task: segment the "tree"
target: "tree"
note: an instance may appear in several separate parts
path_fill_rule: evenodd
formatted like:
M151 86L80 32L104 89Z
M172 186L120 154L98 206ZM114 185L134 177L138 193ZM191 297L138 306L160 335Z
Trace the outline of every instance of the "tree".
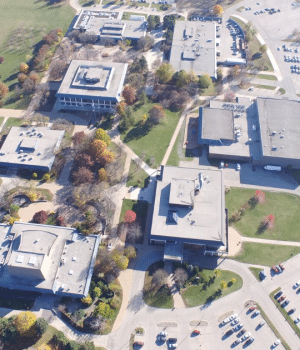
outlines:
M86 133L85 135L84 131L79 131L81 132L77 132L72 136L72 140L75 146L81 145L85 140L86 138Z
M121 101L121 102L117 104L116 109L117 113L121 116L124 116L125 114L126 106L127 106L125 101Z
M227 92L224 96L224 102L234 102L236 100L235 93L232 91Z
M213 9L213 11L214 15L218 16L222 14L224 12L222 6L221 6L217 4L216 4Z
M203 74L199 79L199 82L200 88L205 89L209 87L212 83L212 81L211 77L207 74Z
M94 343L92 342L85 341L84 343L80 344L79 345L79 350L96 350Z
M17 332L22 336L31 336L31 337L35 335L35 324L37 319L35 315L31 312L29 311L26 311L19 313L15 320L15 324Z
M233 278L229 281L233 284L237 281L235 280L237 279Z
M267 50L268 49L266 44L264 44L260 46L259 49L260 53L262 54L266 52Z
M7 94L8 94L9 90L8 86L1 82L0 83L0 99L4 98Z
M136 72L139 73L143 73L148 70L148 64L146 58L143 56L142 55L139 59L138 56L134 61L130 67L130 72L132 73Z
M186 85L190 82L189 76L187 72L183 70L182 70L177 73L174 74L176 82L176 84L178 87L182 87Z
M260 190L256 190L255 193L254 197L258 204L259 203L263 203L265 200L265 194L264 192Z
M129 223L131 223L135 221L136 219L136 214L135 212L131 210L127 210L125 213L124 218L124 222Z
M215 271L214 272L216 277L220 277L221 275L221 270L219 269L215 269Z
M220 287L222 291L227 289L227 284L225 280L222 280L220 284Z
M98 172L98 178L100 182L107 181L107 174L105 169L103 168L101 168Z
M146 104L148 101L149 101L147 96L145 92L143 91L140 95L139 100L142 105Z
M99 140L101 140L105 142L107 146L109 146L111 142L111 138L110 137L104 129L100 128L98 130L97 128L94 139Z
M221 68L217 68L217 82L221 82L223 78L222 68L221 70Z
M97 162L98 161L102 158L103 153L107 148L107 144L102 140L97 140L95 139L90 145L89 150L91 154Z
M145 36L143 36L138 39L137 46L138 49L144 51L142 52L149 50L153 46L155 42L154 38L147 35Z
M24 82L22 86L24 94L30 95L31 94L34 92L36 85L36 83L28 77Z
M102 293L101 289L99 287L95 287L92 292L92 297L93 299L98 298L99 298Z
M89 168L93 167L95 163L91 155L85 152L78 154L75 159L75 160L76 167L84 167Z
M99 249L98 252L94 269L94 272L96 276L100 273L105 274L111 273L116 276L118 275L120 270L119 269L116 265L115 261L113 258L112 254L105 249Z
M166 15L165 17L164 15L163 22L163 29L169 29L173 31L174 29L176 19L176 15Z
M48 322L43 318L38 318L36 321L36 326L35 324L36 330L36 332L37 336L41 337L46 331L48 327Z
M159 269L155 271L152 278L152 282L157 288L161 287L161 286L166 284L168 276L168 273L163 269Z
M65 347L65 350L79 350L79 345L76 341L73 340L68 342L67 343Z
M239 66L237 65L235 65L235 66L231 68L229 72L229 76L232 78L236 78L240 73L241 70Z
M147 22L148 26L148 30L151 31L159 27L160 23L160 17L158 16L150 15L149 17L148 15Z
M105 329L107 321L101 316L88 316L84 321L84 323L85 327L89 327L92 331L99 331L103 329ZM79 349L82 350L95 350L92 348L82 348L84 349Z
M124 254L129 260L132 259L136 258L136 250L134 246L128 245L130 246L127 246L124 250Z
M57 80L63 77L64 73L66 69L67 65L66 61L60 59L58 60L53 60L50 66L49 73L50 78L54 80Z
M185 283L188 277L187 272L182 268L177 268L174 273L174 279L176 282L180 287Z
M173 75L174 75L174 69L172 65L168 63L162 63L155 73L159 79L162 83L167 83L171 80Z
M39 346L38 349L39 350L51 350L50 346L47 345L47 344L43 344Z
M25 74L29 72L29 66L25 63L21 63L19 67L19 71L22 73L26 73Z
M100 161L100 163L104 166L112 162L115 158L115 154L111 151L105 150L102 154Z
M126 238L128 242L133 243L137 243L140 238L142 237L142 233L140 224L137 222L133 222L127 225L127 229Z
M17 77L20 84L21 83L22 84L27 79L27 75L23 73L19 73Z
M190 70L188 73L189 83L194 83L198 82L199 78L196 74L194 70Z
M56 219L55 224L57 226L66 226L65 220L64 217L60 216L59 215Z
M154 124L158 124L164 119L166 115L162 106L160 105L154 105L149 112L149 121L153 123Z
M55 350L64 350L66 345L68 341L63 332L61 331L55 332L51 340L51 345L53 345Z
M94 177L92 172L87 168L82 166L83 167L79 167L78 170L74 171L72 174L72 178L75 185L83 184L84 183L90 183L92 182Z
M122 94L125 100L126 104L131 105L133 104L136 98L136 91L134 87L127 85L126 85L124 89Z
M42 210L40 211L35 213L32 220L33 223L42 224L43 224L47 221L48 217L48 213L46 211Z
M115 261L116 261L116 263L117 267L121 270L126 270L128 266L129 260L126 256L122 255L120 256L118 256Z
M93 301L90 295L88 294L87 296L81 299L81 302L86 305L91 305Z
M103 316L105 318L110 318L112 314L112 310L110 308L109 304L106 304L102 302L101 301L95 309L93 313L94 317L98 316L99 315Z
M33 84L37 84L39 80L39 75L35 72L32 71L29 75L29 79L30 79L35 83Z

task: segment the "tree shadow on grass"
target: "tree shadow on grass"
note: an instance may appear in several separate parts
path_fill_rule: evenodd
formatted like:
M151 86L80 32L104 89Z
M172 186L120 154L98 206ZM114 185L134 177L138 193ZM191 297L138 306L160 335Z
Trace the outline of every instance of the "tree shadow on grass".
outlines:
M137 140L147 135L151 130L153 126L154 125L149 122L144 123L146 124L139 123L131 130L129 131L124 139L124 142L127 143L133 140Z
M19 73L15 73L13 74L12 74L4 80L4 83L11 81L11 80L15 80L17 77Z

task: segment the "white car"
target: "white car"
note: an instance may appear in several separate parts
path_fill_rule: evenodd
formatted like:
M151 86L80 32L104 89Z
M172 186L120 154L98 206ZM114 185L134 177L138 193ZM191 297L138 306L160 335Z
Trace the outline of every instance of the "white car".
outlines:
M241 165L238 163L237 162L236 169L238 172L241 168Z
M227 318L225 319L220 323L223 325L227 324L227 323L231 321L229 320L231 319Z
M278 339L276 339L276 340L272 345L273 349L274 348L280 344L282 342Z
M300 317L297 317L294 321L295 325L296 324L300 322Z
M233 326L239 323L240 319L239 318L235 318L231 323L231 326Z
M244 341L249 338L252 334L249 332L247 333L241 337L241 340Z
M110 243L112 242L108 243L107 248L109 252L112 248L112 243Z
M238 317L237 314L232 314L229 318L230 321L232 321Z

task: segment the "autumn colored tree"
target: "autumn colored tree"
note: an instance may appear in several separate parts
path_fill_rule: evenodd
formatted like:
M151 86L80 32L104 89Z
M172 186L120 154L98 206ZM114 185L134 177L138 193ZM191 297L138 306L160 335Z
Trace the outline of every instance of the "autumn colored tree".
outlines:
M58 80L58 79L62 78L67 66L67 63L61 59L59 60L52 61L51 66L50 64L49 74L50 78L54 80Z
M51 350L50 346L46 344L43 344L39 346L38 349L39 350Z
M73 135L72 140L75 146L77 146L81 144L82 144L82 143L86 138L86 133L85 135L84 131L79 131L81 132L77 132Z
M58 216L56 219L55 225L58 226L66 226L65 221L65 220L62 216Z
M234 102L236 98L235 93L232 91L227 92L224 96L224 102Z
M100 160L104 152L107 148L107 144L102 140L93 140L90 145L89 150L91 154L94 158L96 161Z
M134 87L127 85L126 85L124 89L122 94L125 100L125 101L128 105L132 105L134 102L136 98L136 89Z
M200 88L205 89L209 87L212 83L212 81L211 77L207 74L203 74L199 79L199 82Z
M99 181L104 182L102 181L107 181L107 174L105 169L103 168L101 168L98 172L98 177Z
M128 245L130 246L127 246L124 250L124 254L128 259L132 259L136 258L136 250L134 246Z
M263 203L265 200L265 194L264 192L260 190L256 190L255 193L254 197L257 202L259 203Z
M19 71L22 73L26 73L25 74L29 72L29 66L25 63L21 63L19 67Z
M174 78L175 76L176 84L179 88L180 87L186 86L189 82L189 77L188 73L184 70L181 70L177 73L175 73Z
M38 83L39 79L39 75L35 72L31 72L29 76L29 80L30 79L36 84Z
M127 210L125 213L124 218L124 222L129 223L131 223L135 221L136 219L136 214L135 212L131 210Z
M47 221L48 217L48 213L46 211L42 210L40 211L35 213L32 220L33 223L42 224L43 224Z
M223 7L217 4L216 4L213 9L213 11L214 15L218 16L224 12Z
M260 46L259 49L260 53L262 54L266 52L268 48L266 44L264 44Z
M117 266L120 270L126 270L128 266L129 260L126 256L122 255L120 256L118 256L115 261Z
M21 83L22 84L27 79L27 75L23 73L19 73L17 77L20 84Z
M220 284L220 287L222 291L227 289L227 284L225 280L222 280Z
M162 83L168 83L172 78L174 74L174 69L172 65L168 63L162 63L158 69L156 71L156 75Z
M90 183L92 182L94 177L92 172L87 168L83 166L81 167L79 167L78 170L74 171L72 174L73 181L75 185L83 184L84 183Z
M121 102L117 104L116 109L117 113L121 116L123 117L125 115L125 111L127 106L125 101L121 101Z
M29 311L26 311L19 313L15 320L15 326L18 333L22 336L31 336L31 337L35 335L35 324L37 319L34 313L33 313Z
M90 295L88 294L87 296L81 299L81 302L86 305L91 305L93 301Z
M81 153L75 158L75 163L77 167L82 167L91 168L95 164L94 160L93 160L91 155L85 152Z
M221 275L221 270L219 269L215 269L214 273L215 271L215 276L218 277L222 276Z
M0 83L0 99L5 97L8 94L9 90L8 86L1 82Z
M157 124L158 124L164 119L166 115L162 106L160 105L154 105L149 112L149 119L152 123Z
M100 140L104 141L107 145L108 146L109 146L111 142L111 138L110 137L106 132L104 129L100 128L96 131L94 139L99 140Z
M275 217L275 216L271 214L267 216L266 216L264 220L265 226L268 228L272 228L274 227Z
M115 158L115 154L113 152L106 150L102 153L102 155L100 160L101 164L105 165L111 163Z

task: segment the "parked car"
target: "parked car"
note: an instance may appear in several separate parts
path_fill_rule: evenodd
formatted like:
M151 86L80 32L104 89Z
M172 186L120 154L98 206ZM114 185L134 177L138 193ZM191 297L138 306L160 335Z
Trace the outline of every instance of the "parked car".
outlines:
M300 280L294 284L293 287L295 289L299 287L300 285Z
M257 306L253 306L249 308L250 313L251 312L257 309Z
M288 311L288 315L292 315L296 310L296 308L292 308L294 309L291 309Z
M282 296L276 301L280 302L283 301L286 297L287 296Z
M229 336L235 332L233 331L235 330L231 329L229 330L224 334L227 336Z
M239 318L235 318L231 323L231 326L233 326L239 323L240 319Z
M277 268L278 267L272 266L271 270L276 273L278 273L279 272Z
M253 314L252 316L255 317L259 315L260 313L259 309L258 311L257 309Z
M166 332L160 332L157 337L159 339L157 340L163 341L163 342L167 340L168 333Z
M243 328L237 335L237 337L240 337L247 332L245 328Z
M261 327L265 324L265 320L263 320L259 323L259 327Z
M244 341L250 337L251 337L252 333L251 335L251 332L249 332L247 333L241 337L241 340Z
M272 346L274 347L272 348L274 348L280 344L282 342L278 339L277 338L275 342L274 342Z
M238 338L234 341L233 345L237 345L241 343L241 339L239 338Z
M249 338L246 342L247 345L248 343L248 345L252 343L255 339L253 336Z
M144 345L144 342L137 341L132 344L135 346L139 346L140 347Z
M193 334L198 335L200 335L201 334L200 330L195 330L194 329Z
M296 325L299 321L300 323L300 317L297 317L294 321L294 322Z
M229 320L231 321L235 319L236 317L237 319L237 314L231 314L233 315L229 316Z
M290 302L290 300L285 300L281 305L282 308L285 308Z
M283 271L279 265L276 265L276 267L279 273L283 272Z
M236 169L238 172L241 168L241 165L238 163L237 162Z
M283 264L279 264L280 268L283 270L285 270L285 266L284 268Z
M231 321L229 320L231 319L228 318L224 319L221 323L221 325L224 325L228 323L229 322Z
M259 274L261 280L265 279L267 276L264 270L261 270ZM252 166L253 170L254 170L254 169Z
M168 348L171 349L176 349L178 345L177 342L177 338L169 338L168 341Z
M278 299L283 293L283 291L280 291L277 293L276 294L274 297L276 299Z
M241 323L237 325L232 329L236 332L239 331L243 326L243 324Z

